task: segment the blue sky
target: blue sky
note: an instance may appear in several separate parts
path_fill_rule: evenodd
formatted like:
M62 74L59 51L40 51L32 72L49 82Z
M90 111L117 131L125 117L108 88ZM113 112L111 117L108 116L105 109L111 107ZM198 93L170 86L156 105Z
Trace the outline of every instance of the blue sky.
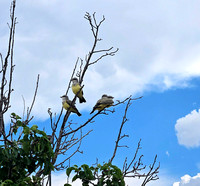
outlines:
M89 117L89 113L96 101L104 93L112 95L117 99L122 100L130 95L136 96L145 96L140 100L134 101L128 113L129 121L123 130L131 136L122 142L128 145L129 149L120 149L119 153L114 162L120 166L125 156L129 156L133 153L140 138L142 147L141 153L145 155L144 160L147 164L152 162L156 153L161 164L160 180L156 184L163 186L173 185L177 186L198 185L200 178L200 162L198 158L200 154L200 110L199 94L200 90L200 29L199 20L200 14L199 10L200 4L198 0L189 1L185 0L170 0L164 1L158 0L110 1L102 0L94 1L50 0L17 0L16 15L19 23L16 30L15 51L14 91L12 99L12 108L8 111L22 114L23 106L21 95L25 97L27 107L31 102L37 76L40 73L40 83L36 102L32 113L35 117L34 122L38 123L41 128L48 125L48 116L47 109L52 107L52 111L58 113L61 107L60 97L65 91L75 62L78 57L84 58L90 49L93 38L87 21L83 18L86 11L91 13L95 12L99 21L104 14L106 20L100 29L100 35L103 39L98 47L101 49L113 46L120 49L115 56L106 58L88 70L84 80L84 91L87 104L76 104L83 115L81 119L85 120ZM93 129L92 133L84 139L82 146L84 153L73 158L70 163L94 163L97 157L101 162L109 159L112 153L115 141L122 116L123 106L116 107L116 113L96 118L95 123L89 124L83 132ZM8 36L9 8L10 4L9 0L0 0L0 50L5 57L6 44ZM80 118L72 116L74 121L80 122ZM54 180L60 179L64 174L59 174ZM9 112L5 118L9 123ZM70 98L74 95L70 92ZM137 185L138 181L133 183Z

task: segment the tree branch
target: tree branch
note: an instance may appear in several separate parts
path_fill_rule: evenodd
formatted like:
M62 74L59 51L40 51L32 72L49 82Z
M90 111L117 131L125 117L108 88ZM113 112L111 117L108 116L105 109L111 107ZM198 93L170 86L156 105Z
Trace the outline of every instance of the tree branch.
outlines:
M29 119L32 109L34 105L37 93L38 89L39 81L39 73L38 75L36 85L35 91L32 103L30 107L31 108L27 110L27 117L26 121L29 121Z
M128 135L121 136L121 134L124 124L128 121L126 116L127 114L128 108L129 108L131 104L131 99L132 101L131 97L129 97L125 110L124 114L120 128L117 139L113 154L110 160L109 161L111 164L116 154L117 150L117 149L119 146L119 141L126 136Z
M11 4L10 11L11 26L9 28L10 31L9 36L8 47L6 56L4 61L3 62L2 54L0 55L1 57L2 69L0 70L2 73L1 85L0 90L0 138L2 134L3 134L5 141L5 145L7 140L6 141L5 136L6 138L5 131L3 115L8 109L10 107L9 105L10 99L10 95L12 91L11 87L13 68L14 68L13 63L13 54L14 42L15 26L16 22L15 13L15 0L13 0ZM9 59L10 55L11 55L10 80L8 94L7 98L5 95L5 90L4 90L7 83L6 77L8 65L9 65ZM4 105L4 109L3 107Z

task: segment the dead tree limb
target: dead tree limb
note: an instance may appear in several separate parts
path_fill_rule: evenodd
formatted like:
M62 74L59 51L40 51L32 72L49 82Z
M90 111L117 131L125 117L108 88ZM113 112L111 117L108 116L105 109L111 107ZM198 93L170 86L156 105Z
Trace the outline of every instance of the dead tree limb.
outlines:
M7 113L8 108L10 108L10 100L11 92L13 91L12 86L12 76L14 68L13 61L14 44L15 26L17 22L16 23L15 10L15 6L16 2L17 1L13 0L11 4L10 10L10 14L11 26L9 26L9 37L7 53L5 58L3 61L3 57L1 53L0 57L1 55L1 62L2 68L0 71L2 73L1 75L2 77L1 78L0 97L0 138L2 134L3 135L6 142L5 136L6 138L5 131L4 120L3 116L6 111ZM6 78L6 76L8 72L8 68L10 68L10 74L8 75L9 79L9 83L8 80ZM7 83L8 83L8 87L6 87Z
M130 107L131 103L131 99L132 101L131 96L128 100L128 102L127 102L124 114L121 125L119 131L116 143L113 154L110 160L109 161L111 164L116 154L117 150L119 146L119 141L125 137L128 137L128 135L123 135L122 137L121 133L124 125L128 120L126 116L127 116L127 112L129 107Z
M96 63L104 57L109 56L113 56L118 50L119 49L113 50L113 46L108 49L106 49L96 50L97 44L97 43L102 40L99 38L99 30L102 23L103 23L105 19L104 15L103 18L98 22L96 19L95 12L92 16L88 13L86 13L84 18L88 21L91 28L92 34L94 38L94 41L91 49L85 58L85 64L81 58L78 58L75 64L70 81L75 74L75 73L77 66L79 60L80 62L80 67L76 74L79 80L79 83L82 84L85 75L87 70L90 65L94 65ZM96 114L86 121L86 122L76 129L69 132L64 132L65 126L67 122L70 115L70 112L67 111L61 123L61 125L59 129L58 126L60 122L60 121L62 113L62 109L61 112L56 123L53 126L52 134L53 138L56 133L59 133L57 138L55 142L55 139L53 140L55 156L53 161L52 161L54 165L57 159L61 143L64 137L65 137L71 134L75 133L81 129L93 120L100 112ZM98 53L102 53L100 57L98 57L92 61L92 57L96 57L93 55ZM76 94L72 102L73 103L75 103L77 95ZM71 81L69 84L66 93L67 94L69 90Z

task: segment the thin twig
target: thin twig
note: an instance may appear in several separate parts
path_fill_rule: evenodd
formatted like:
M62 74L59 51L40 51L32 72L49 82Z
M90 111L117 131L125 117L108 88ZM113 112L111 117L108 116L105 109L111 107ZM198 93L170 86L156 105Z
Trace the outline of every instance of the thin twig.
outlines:
M124 124L128 121L126 116L127 114L128 109L131 104L131 99L132 101L131 96L128 100L125 110L124 114L120 128L117 139L113 154L109 162L112 163L113 160L116 154L117 149L119 146L119 142L123 137L122 138L121 134Z
M32 103L30 108L27 113L27 119L26 120L28 121L32 110L33 106L34 105L37 93L39 82L39 74L38 74L36 86L34 95Z

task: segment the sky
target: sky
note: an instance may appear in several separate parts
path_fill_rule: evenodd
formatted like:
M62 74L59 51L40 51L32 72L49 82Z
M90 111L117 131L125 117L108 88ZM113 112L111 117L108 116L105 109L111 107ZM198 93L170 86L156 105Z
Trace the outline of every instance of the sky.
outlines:
M129 134L129 138L123 140L122 144L127 144L129 148L119 149L118 154L113 162L120 167L123 163L125 156L131 158L137 146L137 142L141 139L141 154L144 154L144 163L151 164L156 153L161 166L160 168L159 181L153 182L153 186L193 186L200 185L200 98L200 10L200 1L196 0L169 0L165 1L159 0L136 0L132 1L122 0L115 1L111 0L84 1L72 0L17 0L16 13L18 23L16 29L14 59L15 66L13 85L14 90L11 101L12 106L5 118L8 124L11 111L23 115L23 96L26 102L26 106L30 106L33 97L37 74L41 74L37 98L33 109L34 121L41 129L45 126L48 130L49 119L47 111L48 107L55 113L59 113L61 106L60 96L65 93L75 63L78 57L83 59L92 47L93 37L88 23L83 14L96 12L97 20L101 20L104 14L105 20L100 29L100 36L103 40L98 44L97 49L120 48L115 56L105 58L89 68L84 80L84 94L87 101L84 105L77 103L77 107L83 115L81 119L72 115L73 120L80 123L89 117L89 113L96 102L104 93L114 96L114 100L122 100L130 95L134 97L143 96L140 100L134 101L128 112L129 121L124 128L124 133ZM111 157L124 111L124 105L115 108L116 112L107 116L99 116L95 121L84 128L85 133L89 130L94 130L83 141L81 148L84 153L71 158L71 164L94 164L97 157L100 162L106 161ZM0 0L0 51L5 58L8 39L8 29L10 0ZM60 183L66 178L64 173L54 173L53 178L54 185ZM128 185L141 185L137 180L127 180ZM68 97L72 98L73 94L70 90Z

